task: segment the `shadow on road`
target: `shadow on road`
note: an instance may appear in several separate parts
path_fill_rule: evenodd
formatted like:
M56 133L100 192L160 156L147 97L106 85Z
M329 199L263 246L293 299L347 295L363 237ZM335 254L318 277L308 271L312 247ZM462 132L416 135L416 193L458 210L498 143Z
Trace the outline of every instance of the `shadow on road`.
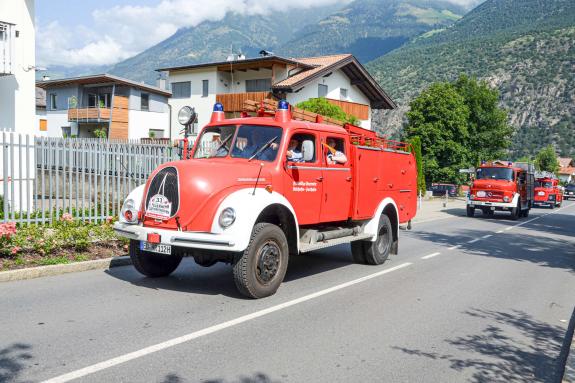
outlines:
M487 234L493 234L489 231L481 230L461 229L448 234L429 231L414 231L410 234L417 238L447 247L459 245L459 250L475 255L535 263L542 266L567 270L575 273L575 242L557 237L550 237L545 235L545 228L539 228L533 227L528 230L534 230L532 235L509 232L492 235L505 237L496 241L492 239L482 239L477 242L469 243L469 241L480 238ZM550 233L557 234L555 228L548 228ZM568 235L572 236L575 231L574 226ZM521 229L528 228L522 225Z
M16 381L19 375L25 367L24 362L31 360L33 357L29 352L33 346L21 343L15 343L5 348L0 349L0 382L9 382Z
M464 313L472 317L485 321L486 326L480 333L445 340L445 342L457 350L457 356L395 346L391 349L399 350L409 355L417 356L439 361L446 361L452 369L465 373L465 378L460 379L479 383L496 382L517 382L536 381L547 382L554 381L558 370L559 354L565 330L557 326L553 326L536 320L527 313L516 310L507 312L473 309Z
M140 274L131 266L113 268L105 271L108 275L138 286L159 290L168 290L201 294L210 295L222 295L235 298L244 298L236 289L233 278L231 265L219 264L207 268L196 265L192 258L185 258L175 272L171 276L160 278L147 278ZM290 257L285 281L291 281L312 276L349 265L352 261L349 245L339 245L332 248Z
M201 382L204 383L279 383L279 380L273 380L265 374L261 373L257 373L252 376L241 376L232 381L219 379L202 379ZM175 374L168 374L160 383L184 383L189 381L184 379L179 376Z

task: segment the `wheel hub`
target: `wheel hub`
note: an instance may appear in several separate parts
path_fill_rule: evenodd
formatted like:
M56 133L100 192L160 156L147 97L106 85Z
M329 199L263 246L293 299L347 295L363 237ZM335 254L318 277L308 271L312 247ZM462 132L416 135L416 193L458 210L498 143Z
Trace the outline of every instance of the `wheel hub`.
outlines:
M258 253L257 272L257 277L264 283L268 283L275 277L277 273L279 268L280 258L280 250L277 244L273 242L266 242L260 249Z

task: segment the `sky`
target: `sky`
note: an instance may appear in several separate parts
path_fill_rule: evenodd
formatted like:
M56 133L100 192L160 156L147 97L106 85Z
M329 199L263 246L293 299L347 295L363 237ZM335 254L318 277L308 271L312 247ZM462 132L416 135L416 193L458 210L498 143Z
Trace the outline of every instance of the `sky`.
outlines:
M36 59L39 66L60 65L70 67L84 65L106 65L113 64L133 56L167 38L183 27L195 26L204 21L216 21L222 19L229 10L244 14L263 14L284 9L287 7L305 9L326 5L344 5L352 0L288 0L284 1L264 0L100 0L78 0L74 1L62 0L36 0ZM453 3L466 6L477 3L482 0L447 0Z

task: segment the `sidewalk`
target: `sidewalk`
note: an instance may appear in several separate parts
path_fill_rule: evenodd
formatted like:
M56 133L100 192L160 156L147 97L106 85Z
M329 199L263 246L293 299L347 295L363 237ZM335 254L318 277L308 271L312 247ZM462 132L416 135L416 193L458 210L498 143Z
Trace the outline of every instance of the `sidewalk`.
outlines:
M457 216L465 216L465 210L466 204L464 199L449 199L445 208L444 206L445 198L437 199L423 200L421 208L417 212L416 216L412 221L414 224L443 219L445 219Z

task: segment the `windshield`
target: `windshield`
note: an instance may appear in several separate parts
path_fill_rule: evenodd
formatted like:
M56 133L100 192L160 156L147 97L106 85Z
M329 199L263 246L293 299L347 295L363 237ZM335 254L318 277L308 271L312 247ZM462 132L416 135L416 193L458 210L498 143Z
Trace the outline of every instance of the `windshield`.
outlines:
M200 158L223 157L228 155L236 128L235 124L224 126L210 127L204 130L199 139L193 158Z
M274 127L253 125L241 125L238 130L237 136L233 146L231 156L237 158L256 159L266 161L274 161L277 155L279 144L281 139L282 129L278 127Z
M513 181L513 170L509 168L478 168L477 171L477 179L489 179L504 180Z
M536 181L536 187L550 188L554 187L553 186L552 182L538 181Z

